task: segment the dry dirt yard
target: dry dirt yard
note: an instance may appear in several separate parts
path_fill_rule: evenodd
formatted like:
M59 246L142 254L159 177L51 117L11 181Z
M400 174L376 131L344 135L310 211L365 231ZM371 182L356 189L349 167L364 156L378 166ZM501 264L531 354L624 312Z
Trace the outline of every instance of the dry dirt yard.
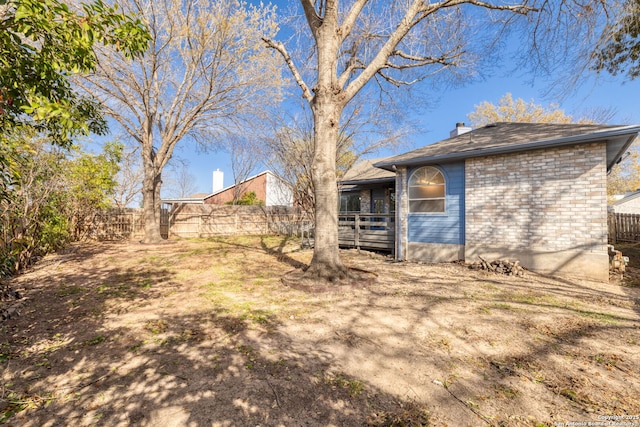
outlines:
M10 283L23 294L20 314L0 323L0 422L12 426L409 426L414 425L455 426L557 426L567 422L626 420L628 425L640 425L640 287L549 279L530 273L523 278L470 270L463 265L398 263L377 254L343 251L347 265L375 273L375 279L356 285L315 292L282 283L283 275L311 259L311 251L299 251L300 242L274 236L171 241L157 246L134 243L84 243L47 257Z

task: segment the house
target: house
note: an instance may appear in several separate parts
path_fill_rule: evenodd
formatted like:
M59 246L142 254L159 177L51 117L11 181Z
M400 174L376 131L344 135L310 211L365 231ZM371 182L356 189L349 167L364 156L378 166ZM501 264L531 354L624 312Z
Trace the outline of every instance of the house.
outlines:
M610 206L611 211L616 213L627 214L640 214L640 190L635 190L637 191L626 194L615 202Z
M293 191L290 185L285 181L270 171L264 171L237 184L219 190L204 198L204 204L226 204L233 201L236 195L240 196L246 193L254 192L257 200L263 202L265 206L293 206Z
M481 257L491 260L499 258L519 259L523 266L540 273L608 281L606 175L640 132L640 126L616 126L577 124L497 123L473 130L459 123L449 138L413 151L381 160L372 165L395 174L395 255L398 260L441 262L460 260L472 262ZM350 179L348 185L359 186L358 179ZM374 184L370 179L363 179L362 185Z
M185 197L173 198L162 198L162 204L170 205L187 204L204 204L204 199L210 195L209 193L197 193Z
M340 196L338 237L340 246L393 251L395 244L395 228L394 224L395 200L395 173L374 167L373 163L384 159L364 160L353 165L345 174L339 185Z
M395 172L389 171L374 167L373 163L382 161L385 159L372 159L358 162L346 172L340 183L340 213L391 213L395 212Z

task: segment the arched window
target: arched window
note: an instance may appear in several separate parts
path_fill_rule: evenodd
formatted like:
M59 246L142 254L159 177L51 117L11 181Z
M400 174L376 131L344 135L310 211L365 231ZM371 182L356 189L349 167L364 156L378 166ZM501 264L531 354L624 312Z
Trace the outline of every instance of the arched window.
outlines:
M426 166L418 169L413 173L409 179L408 189L409 197L409 212L414 213L445 213L445 189L446 183L443 175L437 168L430 166Z

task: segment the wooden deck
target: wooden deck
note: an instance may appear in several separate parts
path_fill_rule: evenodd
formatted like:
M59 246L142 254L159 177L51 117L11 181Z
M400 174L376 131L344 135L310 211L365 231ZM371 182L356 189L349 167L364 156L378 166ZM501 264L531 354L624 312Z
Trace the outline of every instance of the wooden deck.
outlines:
M351 247L367 249L383 250L393 252L395 248L395 214L340 214L338 218L339 242L340 246L345 247Z

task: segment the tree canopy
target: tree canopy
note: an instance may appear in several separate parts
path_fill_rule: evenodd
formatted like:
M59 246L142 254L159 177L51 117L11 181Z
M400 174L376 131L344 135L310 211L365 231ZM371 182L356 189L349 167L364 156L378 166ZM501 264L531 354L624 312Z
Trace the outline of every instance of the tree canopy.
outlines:
M240 130L248 131L261 121L254 118L264 110L263 104L278 102L279 89L283 79L274 54L262 46L261 37L274 35L277 30L273 7L262 5L255 6L235 0L208 1L188 0L117 0L123 9L141 15L147 23L152 36L149 48L143 57L130 61L113 48L101 48L99 66L96 72L79 82L86 92L101 100L105 110L139 146L143 170L143 204L145 223L145 242L160 241L159 215L160 211L160 192L163 170L171 158L178 143L192 140L212 148L227 132Z
M511 93L506 93L496 104L486 101L476 105L474 111L467 115L470 120L473 127L480 127L491 123L502 122L556 123L571 123L575 121L572 116L568 115L556 104L552 104L548 107L537 104L532 100L527 102L521 98L514 100Z
M604 70L613 75L622 74L626 74L629 79L634 79L640 76L640 0L626 0L621 12L611 24L606 27L601 40L593 54L593 58L595 62L593 68L598 71Z
M93 50L96 44L113 45L129 58L145 50L148 40L148 34L143 23L138 18L120 13L116 6L107 6L100 0L80 4L80 10L74 10L60 0L0 0L0 126L5 134L12 129L30 126L46 134L49 139L60 145L69 145L75 135L93 133L106 133L106 124L101 115L99 105L90 98L81 96L71 87L68 77L72 74L89 72L95 69L98 60Z

